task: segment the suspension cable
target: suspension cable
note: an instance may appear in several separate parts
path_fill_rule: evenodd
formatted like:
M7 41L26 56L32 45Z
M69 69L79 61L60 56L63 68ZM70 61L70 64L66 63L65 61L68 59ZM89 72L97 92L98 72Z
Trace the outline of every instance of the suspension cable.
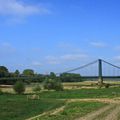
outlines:
M102 60L103 62L112 66L116 68L120 69L120 67L112 64L106 61Z
M97 62L99 61L97 60L94 61L89 63L85 65L78 67L74 69L69 70L62 73L64 73L66 73L74 71L81 69L82 69L96 63ZM57 73L57 74L61 74L61 73Z

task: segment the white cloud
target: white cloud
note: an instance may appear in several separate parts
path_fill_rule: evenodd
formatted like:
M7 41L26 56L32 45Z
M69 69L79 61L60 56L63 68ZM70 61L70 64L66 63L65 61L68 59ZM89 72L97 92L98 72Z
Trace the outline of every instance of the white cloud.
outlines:
M55 65L60 64L60 61L58 60L51 60L47 62L49 63L47 64Z
M30 15L36 13L46 13L49 11L47 9L43 7L39 7L34 5L28 5L24 3L17 0L0 0L0 14L7 15Z
M24 0L0 0L0 15L8 17L6 18L8 23L10 22L11 23L21 23L21 21L24 21L24 18L31 15L38 14L49 14L50 12L50 10L49 10L43 6L41 5L30 5L24 2L22 1Z
M106 47L106 44L102 42L91 42L90 44L95 47L97 48L101 48Z
M53 65L58 64L65 62L74 61L82 60L88 58L88 55L84 54L65 54L67 55L57 56L46 56L46 58L45 58L48 64L55 64Z
M64 60L78 60L83 59L89 57L85 54L69 54L61 56L61 59Z
M60 64L60 61L58 57L54 56L46 56L45 58L48 64L54 64L52 65Z

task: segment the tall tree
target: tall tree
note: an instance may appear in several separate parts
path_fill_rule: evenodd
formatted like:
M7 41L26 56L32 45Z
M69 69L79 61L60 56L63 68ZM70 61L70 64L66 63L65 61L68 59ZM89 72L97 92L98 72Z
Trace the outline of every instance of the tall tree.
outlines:
M10 74L9 73L8 69L4 66L0 66L0 77L6 77Z
M51 79L55 79L56 78L56 74L54 72L50 72L50 77Z
M19 70L16 70L14 73L15 77L19 77L20 73Z
M26 69L23 71L23 75L26 76L34 76L34 70L30 69Z

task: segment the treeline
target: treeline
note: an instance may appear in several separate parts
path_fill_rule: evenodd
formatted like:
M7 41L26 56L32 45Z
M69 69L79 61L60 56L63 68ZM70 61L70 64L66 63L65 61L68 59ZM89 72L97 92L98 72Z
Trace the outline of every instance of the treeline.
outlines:
M62 82L78 82L83 81L82 76L81 78L80 74L68 73L63 73L58 76L55 76L57 75L53 72L52 71L49 75L39 74L35 73L34 70L30 69L27 69L23 70L23 71L21 74L19 70L15 70L15 72L9 72L8 68L4 66L0 66L0 84L7 84L11 85L15 84L18 80L20 80L28 84L30 84L32 82L45 82L43 81L47 78L55 79L59 79Z

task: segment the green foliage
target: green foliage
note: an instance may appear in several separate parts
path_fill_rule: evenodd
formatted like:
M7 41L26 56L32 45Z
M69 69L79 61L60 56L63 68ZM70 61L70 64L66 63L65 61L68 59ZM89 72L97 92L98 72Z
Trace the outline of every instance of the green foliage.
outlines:
M34 70L30 69L26 69L23 71L23 75L26 76L34 76Z
M41 93L41 98L48 98L46 99L50 98L55 99L53 98L58 99L77 99L81 98L79 99L84 98L113 98L115 97L113 93L113 92L116 93L116 97L120 97L120 87L112 88L112 87L108 89L105 88L97 89L92 88L94 89L84 89L72 90L56 91L51 91L53 92L49 91L45 91Z
M53 90L59 91L63 90L63 87L59 79L55 78L57 79L53 79L47 78L46 79L43 84L44 89Z
M14 73L15 77L19 77L20 73L19 70L16 70Z
M25 86L23 82L21 81L17 81L13 87L14 91L19 94L21 94L25 92Z
M82 82L83 80L80 74L70 73L64 73L60 75L60 80L61 78L62 82Z
M50 100L46 99L40 99L35 101L33 100L27 100L27 96L25 95L16 95L2 94L4 95L0 95L0 120L25 120L29 118L43 113L44 112L45 112L49 110L56 109L54 108L61 107L64 103L64 101L52 99L53 100L49 99Z
M8 77L9 74L8 69L4 66L0 66L0 77Z
M111 85L106 83L105 86L105 88L109 88L110 86Z
M55 79L56 77L55 73L53 72L51 72L49 77L52 79Z
M66 120L73 120L77 118L81 117L93 111L97 110L102 107L106 105L106 103L94 102L70 102L72 103L68 103L65 108L62 112L58 113L55 115L45 115L39 118L39 120L63 120L61 119Z
M2 89L0 89L0 95L4 94L3 93Z
M34 88L33 86L33 91L36 92L40 92L41 91L41 87L38 83Z

